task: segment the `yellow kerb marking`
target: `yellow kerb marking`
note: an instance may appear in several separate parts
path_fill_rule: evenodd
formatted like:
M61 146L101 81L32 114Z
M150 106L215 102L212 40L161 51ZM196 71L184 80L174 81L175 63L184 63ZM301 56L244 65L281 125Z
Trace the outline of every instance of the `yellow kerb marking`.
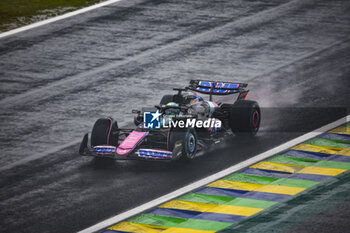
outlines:
M296 150L312 152L328 154L334 154L337 152L328 148L313 145L305 144L301 144L296 146L291 148L291 149Z
M224 214L235 215L246 216L250 216L259 212L264 209L259 208L247 207L235 206L225 205L221 205L209 211L210 212Z
M158 233L164 230L159 229L153 229L145 225L141 224L126 222L122 222L118 224L107 229L118 231L122 231L136 233Z
M163 208L168 208L177 209L190 210L195 211L204 212L217 206L218 205L213 204L199 203L195 202L181 201L177 200L173 200L158 207Z
M294 173L298 170L304 166L300 166L294 165L284 164L269 162L261 161L263 162L260 162L251 166L251 168L254 168L268 170L284 172L290 173Z
M349 127L341 126L339 127L334 129L330 131L329 132L329 133L333 133L342 134L350 135L350 129Z
M225 180L219 180L217 181L212 183L206 186L213 187L229 189L232 189L248 191L252 191L262 186L261 184L256 184L250 183L240 182Z
M307 167L297 172L299 173L308 174L325 175L331 176L335 176L342 173L346 171L345 169L326 168L320 167L315 167L309 166L311 167Z
M264 192L280 194L293 195L294 195L305 190L305 188L295 187L284 186L274 185L264 185L264 186L254 191Z
M164 233L215 233L215 231L200 230L184 228L179 228L171 227L173 228L169 228L166 230L161 232Z

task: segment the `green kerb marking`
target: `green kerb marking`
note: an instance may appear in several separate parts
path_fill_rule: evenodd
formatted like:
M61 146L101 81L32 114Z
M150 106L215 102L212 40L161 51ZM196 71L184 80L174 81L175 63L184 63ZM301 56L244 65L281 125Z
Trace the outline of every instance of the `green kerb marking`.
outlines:
M318 160L312 159L298 158L280 155L271 158L266 161L287 164L305 166L311 166L320 167L331 168L346 169L350 169L350 163L346 162L325 160Z
M276 178L275 178L260 176L250 175L238 173L234 173L234 174L228 176L222 179L227 180L239 182L253 183L258 184L269 184L278 179Z
M147 214L141 214L129 220L128 221L128 222L137 223L141 224L157 226L167 227L176 227L181 223L187 220L188 219L169 217L163 216L159 216Z
M277 203L278 202L270 201L258 200L246 198L235 198L235 199L227 203L226 204L226 205L230 205L246 207L252 207L256 208L265 209Z
M305 142L305 144L309 144L319 146L333 147L338 148L350 148L350 145L349 145L342 143L338 143L331 140L320 138L314 138Z
M217 231L223 229L233 224L231 223L219 222L215 221L195 219L189 219L170 217L153 215L149 214L141 214L127 221L129 222L147 225L168 228L172 227L187 228L200 230Z
M252 207L265 209L276 203L277 202L251 199L247 198L240 198L226 197L209 195L203 194L189 193L189 194L182 196L176 200L195 202L210 204L224 205L230 205L246 207Z
M223 229L234 224L231 223L221 222L205 220L195 219L188 219L188 220L178 225L177 227L182 228L187 228L201 230L214 231L218 231Z
M308 188L312 187L313 186L318 184L320 182L306 180L298 179L297 179L282 178L272 183L272 185L277 185L293 187Z
M211 204L215 204L219 205L224 204L236 198L232 197L217 196L202 194L190 193L175 199L177 200L193 202L206 203Z
M276 155L278 156L274 156L266 160L266 161L270 162L286 164L304 166L314 166L312 165L319 161L319 160L310 159L298 158L288 156L280 155Z
M331 140L338 143L341 143L350 144L350 141L346 141L336 140ZM330 139L329 138L329 140L330 140Z
M348 162L332 161L326 160L322 160L324 161L321 161L313 165L313 166L318 167L333 168L342 169L346 169L346 170L350 169L350 163Z

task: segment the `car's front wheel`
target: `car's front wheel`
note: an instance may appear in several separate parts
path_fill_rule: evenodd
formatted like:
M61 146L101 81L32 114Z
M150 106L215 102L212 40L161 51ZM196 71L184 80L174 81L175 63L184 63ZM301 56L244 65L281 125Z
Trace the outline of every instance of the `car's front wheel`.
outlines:
M93 127L91 135L91 146L106 145L111 145L116 146L118 142L119 132L117 131L118 127L118 125L116 121L115 121L111 118L101 118L96 121Z
M194 158L196 154L198 145L197 140L197 136L196 132L194 128L189 128L185 129L171 129L168 141L168 149L176 153L175 149L181 146L181 154L180 158L186 160L190 160Z

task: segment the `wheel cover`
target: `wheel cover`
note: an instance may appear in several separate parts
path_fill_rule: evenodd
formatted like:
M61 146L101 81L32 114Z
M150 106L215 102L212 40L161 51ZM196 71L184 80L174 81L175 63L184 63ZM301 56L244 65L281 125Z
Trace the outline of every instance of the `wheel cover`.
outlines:
M258 128L259 124L259 113L256 109L253 113L252 120L252 125L254 128Z
M187 144L189 152L192 153L195 151L196 145L196 141L195 136L191 133L190 132L188 139Z

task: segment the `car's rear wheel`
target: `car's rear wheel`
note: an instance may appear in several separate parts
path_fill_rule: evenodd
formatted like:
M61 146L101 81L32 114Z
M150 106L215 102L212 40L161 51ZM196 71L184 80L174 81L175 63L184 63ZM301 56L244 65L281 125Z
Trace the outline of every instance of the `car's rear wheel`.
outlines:
M197 136L196 132L194 128L188 128L186 129L171 129L168 141L168 149L174 152L175 147L177 147L181 145L181 154L180 158L184 160L190 160L194 158L197 151Z
M106 145L111 145L116 146L118 142L119 132L117 131L118 127L117 121L115 121L111 118L101 118L96 121L93 127L93 129L91 135L91 146Z
M235 135L244 136L255 136L258 131L260 126L261 116L260 107L256 101L244 100L237 100L232 106L231 111L229 117L229 125L232 131Z

